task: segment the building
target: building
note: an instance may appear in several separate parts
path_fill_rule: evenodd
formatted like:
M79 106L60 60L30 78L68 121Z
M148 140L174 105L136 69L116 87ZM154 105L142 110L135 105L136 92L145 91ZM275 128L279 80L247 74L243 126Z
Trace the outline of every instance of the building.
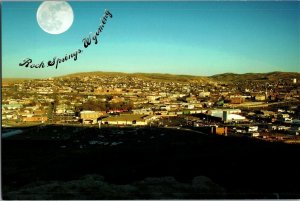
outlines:
M246 119L245 117L237 114L231 114L227 111L223 111L223 116L222 120L225 122L238 122L245 121Z
M288 114L280 113L282 114L278 114L277 117L278 121L288 123L293 123L291 117L290 119L290 115Z
M249 126L247 130L249 132L258 132L258 126Z
M152 112L151 108L146 109L144 108L140 109L134 109L132 110L133 114L137 114L148 115L153 115L153 110Z
M210 96L210 92L203 92L205 91L199 93L199 97L202 98L209 97Z
M43 123L47 121L48 119L48 117L44 116L33 116L29 117L25 117L23 118L23 122L42 122Z
M208 109L207 114L212 116L217 117L223 118L223 111L227 111L229 115L230 114L237 114L241 113L241 110L239 109L211 109L213 110L209 110Z
M239 104L244 103L245 99L244 97L239 96L237 97L231 97L230 99L230 103L233 104Z
M221 127L213 126L215 127L211 127L213 128L212 131L213 134L222 135L228 136L227 135L227 127Z
M102 124L113 125L118 125L143 126L148 125L151 121L155 119L156 117L152 115L131 114L122 114L120 115L110 116L102 119Z
M83 123L86 124L96 124L99 117L103 116L105 114L104 112L96 111L81 111L80 114L80 118L81 118Z
M264 94L258 94L255 96L255 100L258 101L265 101L266 99L266 95Z
M6 108L10 110L13 110L22 108L24 106L21 104L16 104L18 103L14 104L4 104L2 105L2 109L5 109Z
M105 88L99 87L93 91L95 92L93 93L98 94L120 94L122 93L122 89L120 88Z

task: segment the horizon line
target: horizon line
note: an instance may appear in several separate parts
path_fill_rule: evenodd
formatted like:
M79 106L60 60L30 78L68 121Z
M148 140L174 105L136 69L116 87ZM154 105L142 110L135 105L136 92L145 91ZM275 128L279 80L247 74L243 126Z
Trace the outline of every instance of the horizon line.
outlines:
M261 72L253 72L239 73L229 72L219 73L211 75L204 75L186 74L182 74L168 73L150 72L126 72L108 71L85 71L83 72L77 72L64 74L60 75L44 77L45 76L39 77L35 77L37 78L31 77L0 77L3 79L39 79L56 78L60 77L69 76L76 74L93 73L103 73L130 74L156 74L165 75L184 76L203 77L210 77L218 75L229 74L241 75L250 74L260 74L279 73L294 73L299 74L300 72L295 72L279 71Z

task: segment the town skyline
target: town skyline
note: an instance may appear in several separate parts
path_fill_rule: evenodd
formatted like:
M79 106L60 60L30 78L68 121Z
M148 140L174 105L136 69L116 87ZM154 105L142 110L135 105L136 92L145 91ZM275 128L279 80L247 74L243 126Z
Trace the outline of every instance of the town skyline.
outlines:
M213 76L229 74L236 75L246 75L251 74L255 75L257 74L261 75L268 74L277 73L300 74L300 72L286 72L282 71L262 72L258 72L260 73L254 72L237 73L233 72L226 72L210 75L205 75L185 74L166 73L152 72L126 72L106 71L82 71L80 72L76 72L54 76L50 76L32 77L26 77L22 76L12 77L4 77L2 76L3 79L41 79L54 78L61 77L72 76L78 74L100 73L107 74L119 74L132 75L143 74L148 75L146 74L152 75L150 74L159 75L164 75L179 76L183 76L202 77L213 77Z
M3 14L2 23L3 34L2 77L7 78L16 77L35 78L54 77L72 73L102 71L108 72L145 73L162 73L207 76L224 73L264 73L277 71L288 72L299 72L300 67L299 54L299 2L88 2L69 2L74 12L74 22L70 29L63 34L53 35L44 32L38 25L36 18L36 11L42 2L3 2L2 7ZM57 69L49 67L41 69L29 68L19 65L25 58L31 58L34 64L38 64L42 61L46 62L56 57L61 58L79 49L83 50L76 60L60 63ZM102 33L98 37L98 44L92 43L89 48L83 48L82 39L95 32L106 8L112 13L113 17L108 20Z

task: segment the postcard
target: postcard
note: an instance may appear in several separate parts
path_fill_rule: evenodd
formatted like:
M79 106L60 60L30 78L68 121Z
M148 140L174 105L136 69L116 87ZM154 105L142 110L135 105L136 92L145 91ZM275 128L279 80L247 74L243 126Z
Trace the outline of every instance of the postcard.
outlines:
M2 196L4 200L102 200L184 199L300 199L300 175L298 162L300 147L300 2L296 1L93 1L7 1L0 2L1 43L0 62L2 77L1 132Z

